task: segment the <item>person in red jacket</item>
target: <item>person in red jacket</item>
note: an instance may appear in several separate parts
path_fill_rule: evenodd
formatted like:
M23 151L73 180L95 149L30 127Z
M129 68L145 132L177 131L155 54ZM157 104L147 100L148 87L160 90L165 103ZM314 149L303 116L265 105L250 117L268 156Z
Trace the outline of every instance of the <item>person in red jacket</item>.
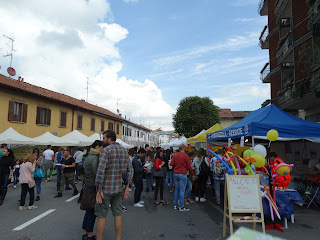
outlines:
M154 176L156 183L154 195L154 204L158 205L161 204L167 204L167 202L163 200L163 186L165 173L163 169L162 169L165 164L165 163L163 160L163 151L159 149L156 154L156 159L153 166L154 167L156 172L157 172L155 176ZM157 198L159 189L160 191L160 202L158 202Z
M184 207L184 193L186 188L187 178L187 171L189 170L190 177L191 176L193 176L193 172L190 161L189 157L185 152L185 146L186 145L183 144L179 145L179 152L174 154L170 163L170 165L174 167L174 184L175 188L174 193L174 209L178 209L178 198L179 200L179 211L189 211L189 209Z

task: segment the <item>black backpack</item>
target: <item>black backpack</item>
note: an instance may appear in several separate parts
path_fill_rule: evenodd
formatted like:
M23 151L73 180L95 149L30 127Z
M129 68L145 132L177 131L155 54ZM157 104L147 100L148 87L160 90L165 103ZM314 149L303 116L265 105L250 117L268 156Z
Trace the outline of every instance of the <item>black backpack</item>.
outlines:
M204 176L209 176L210 170L210 169L206 162L205 163L206 159L207 158L204 158L200 165L199 170L200 170L199 173L200 171L199 175Z

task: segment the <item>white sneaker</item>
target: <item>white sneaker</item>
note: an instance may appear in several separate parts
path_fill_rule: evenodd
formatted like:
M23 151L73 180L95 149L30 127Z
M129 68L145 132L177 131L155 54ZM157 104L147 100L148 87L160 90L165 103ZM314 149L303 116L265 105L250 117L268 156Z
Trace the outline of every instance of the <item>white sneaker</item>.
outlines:
M195 201L199 201L199 197L195 197Z
M179 208L179 211L189 211L189 209L184 207L183 208Z
M14 189L16 189L16 185L14 185Z
M200 202L206 202L206 199L204 198L200 198Z
M134 207L141 207L139 208L144 207L144 205L140 203L136 203L135 205L134 203Z
M28 206L27 209L30 210L37 209L38 207L34 205L30 206Z
M143 203L145 203L142 199L139 203L143 205L145 204Z
M28 208L24 206L20 206L19 209L21 211L23 211L24 210Z

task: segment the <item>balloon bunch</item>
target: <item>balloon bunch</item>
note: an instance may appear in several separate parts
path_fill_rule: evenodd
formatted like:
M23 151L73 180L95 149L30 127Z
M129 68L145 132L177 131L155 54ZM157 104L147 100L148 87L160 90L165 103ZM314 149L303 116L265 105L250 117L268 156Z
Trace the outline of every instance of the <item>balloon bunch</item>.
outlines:
M226 157L225 161L231 164L232 168L233 169L234 169L235 174L241 175L240 162L240 161L245 165L244 169L246 174L250 175L254 175L254 172L251 166L252 163L254 166L259 168L264 166L266 162L265 157L267 153L265 147L261 145L254 146L254 150L246 150L243 154L244 157L242 158L238 155L235 153L236 147L232 147L230 148L226 147L226 152L224 158ZM233 152L230 152L229 149L233 150Z
M275 202L270 193L269 189L265 184L264 186L264 190L266 191L262 192L261 190L261 195L263 198L267 198L267 199L269 202L269 204L271 216L272 221L274 222L274 218L273 209L279 219L281 220L281 219L280 215L278 211L279 211L278 207L277 207Z

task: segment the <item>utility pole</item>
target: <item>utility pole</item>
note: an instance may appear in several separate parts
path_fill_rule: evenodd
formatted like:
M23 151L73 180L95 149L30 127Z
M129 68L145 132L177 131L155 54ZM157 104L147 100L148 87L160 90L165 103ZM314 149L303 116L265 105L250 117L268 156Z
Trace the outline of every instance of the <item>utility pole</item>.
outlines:
M3 57L7 57L10 56L10 68L12 64L13 54L14 50L15 51L13 48L13 43L15 39L12 37L7 36L4 34L3 33L3 37L8 38L11 42L11 46L10 46L7 44L8 45L10 49L10 53L8 53L5 55L3 55Z

